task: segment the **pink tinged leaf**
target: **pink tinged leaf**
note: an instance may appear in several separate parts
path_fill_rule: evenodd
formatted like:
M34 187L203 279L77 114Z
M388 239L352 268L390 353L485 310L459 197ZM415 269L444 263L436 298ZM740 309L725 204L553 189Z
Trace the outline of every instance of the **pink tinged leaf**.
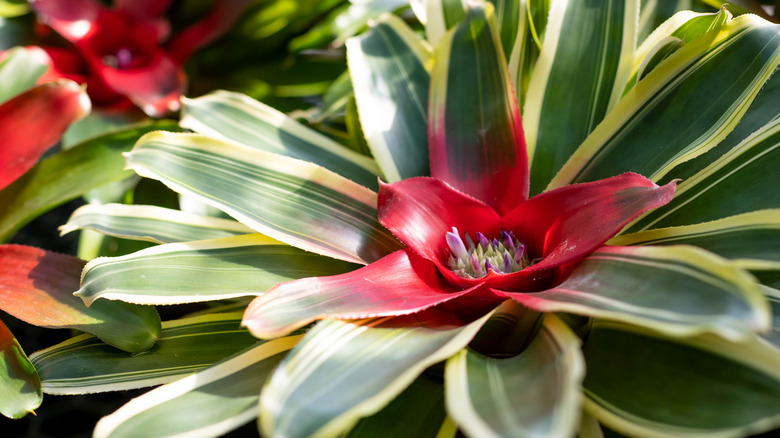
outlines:
M467 295L479 288L461 289L450 285L441 277L433 264L405 249L395 252L369 265L348 273L334 276L306 278L283 283L251 302L244 315L243 324L258 338L270 338L282 335L316 320L325 318L346 319L360 319L374 317L410 315Z
M93 62L93 68L97 69L101 78L113 90L126 96L146 113L153 117L160 117L180 108L180 97L184 91L186 83L186 78L182 69L166 54L160 50L144 54L150 60L145 64L137 68L125 69L112 68L101 63Z
M77 42L96 30L96 24L99 13L105 8L97 0L30 0L31 5L39 20L47 24L68 41Z
M80 275L85 262L75 257L46 251L38 248L16 245L0 245L0 265L2 274L0 278L0 309L21 320L40 327L55 328L69 327L92 321L83 312L85 307L82 301L72 294L79 289Z
M40 405L42 398L41 384L38 374L13 335L5 324L0 320L0 414L12 418L20 418L31 412Z
M86 263L76 257L55 253L32 247L11 244L0 246L0 309L27 323L46 328L73 328L94 334L110 345L135 353L147 350L153 345L160 331L160 319L154 308L133 305L117 301L94 302L88 309L80 299L72 294L79 288L81 271Z
M447 182L457 189L483 201L503 215L528 197L529 171L527 154L519 109L509 76L493 14L483 7L473 7L452 35L441 42L436 54L436 66L433 73L429 117L429 136L431 175Z
M77 83L67 80L60 81L39 85L7 101L0 106L0 133L2 137L0 141L0 189L4 188L23 174L34 165L47 149L56 144L69 125L87 115L91 108L90 102L84 90Z
M215 2L207 16L189 27L176 34L166 46L169 54L178 64L183 64L194 52L223 35L236 22L247 6L251 4L252 0L228 0Z
M419 255L438 265L444 275L452 274L456 278L443 264L450 255L445 233L452 232L453 227L457 229L463 239L466 233L475 239L477 231L489 236L498 235L500 231L500 217L492 208L482 202L456 190L444 182L433 178L416 177L389 184L380 184L378 196L378 220L409 248Z
M642 213L668 203L675 194L676 180L660 187L645 177L634 173L626 173L621 175L593 182L567 186L535 196L511 211L502 220L503 228L514 232L518 239L528 245L532 257L544 257L540 262L525 269L524 271L540 271L560 266L589 254L619 232L626 225Z

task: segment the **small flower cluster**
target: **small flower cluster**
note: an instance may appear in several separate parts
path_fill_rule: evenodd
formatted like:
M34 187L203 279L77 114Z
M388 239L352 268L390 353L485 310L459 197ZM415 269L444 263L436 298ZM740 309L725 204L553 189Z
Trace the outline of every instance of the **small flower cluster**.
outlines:
M486 276L491 269L496 273L510 273L519 271L532 264L529 260L525 245L517 239L511 231L501 231L499 238L488 239L485 235L479 232L475 233L477 244L472 240L468 233L465 233L465 242L460 236L457 228L453 227L451 232L444 233L450 252L447 262L448 267L459 276L465 278L480 278Z

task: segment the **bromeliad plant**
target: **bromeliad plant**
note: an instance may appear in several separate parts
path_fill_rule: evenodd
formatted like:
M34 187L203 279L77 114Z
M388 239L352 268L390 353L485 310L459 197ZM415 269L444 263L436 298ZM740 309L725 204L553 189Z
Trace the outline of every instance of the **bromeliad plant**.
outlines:
M92 306L110 299L145 305L218 301L224 304L198 316L164 323L157 346L144 356L123 355L86 334L31 356L45 392L72 393L128 388L172 381L131 402L97 424L95 436L221 434L258 416L264 436L454 436L458 428L469 436L561 436L599 434L599 424L631 436L744 436L780 426L780 346L777 316L780 224L776 163L780 142L780 80L769 79L780 61L780 28L757 17L683 12L674 15L636 47L638 1L599 2L556 1L543 20L536 2L488 3L419 2L414 9L425 26L426 40L390 15L347 44L350 75L361 126L374 159L359 155L246 96L223 92L185 101L181 125L198 134L149 133L127 155L127 167L225 212L234 219L212 218L152 207L114 205L85 207L74 214L64 231L85 228L161 244L127 256L92 260L84 269L77 295ZM257 294L242 315L230 312ZM261 342L236 329L239 319ZM58 264L54 258L40 261L39 268Z

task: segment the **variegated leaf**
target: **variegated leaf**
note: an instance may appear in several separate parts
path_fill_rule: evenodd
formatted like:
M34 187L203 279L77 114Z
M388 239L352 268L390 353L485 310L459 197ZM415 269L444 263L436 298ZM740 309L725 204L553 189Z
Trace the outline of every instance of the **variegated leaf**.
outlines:
M220 436L252 420L258 415L257 404L261 387L278 363L301 337L297 335L268 341L188 377L160 387L132 400L117 411L99 421L94 431L94 438L148 436L152 430L155 436Z
M174 304L207 301L255 295L259 294L281 282L303 277L340 274L355 269L355 265L321 256L295 248L259 234L252 234L208 240L160 245L123 256L111 258L105 257L92 260L83 269L81 288L75 294L90 304L99 298L144 304Z
M432 61L431 49L402 20L393 15L385 15L361 36L347 40L348 62L362 128L372 153L389 183L405 178L429 175L427 117L430 76L429 71Z
M615 0L592 2L561 0L552 3L544 44L533 72L523 111L525 131L531 165L531 195L541 192L571 154L602 120L609 109L615 106L622 93L629 76L635 42L636 18L638 11L638 0Z
M49 394L81 394L108 391L126 390L168 383L198 371L259 342L245 330L240 329L241 313L228 314L210 314L163 322L161 334L154 348L145 354L135 355L116 350L90 335L80 335L33 354L30 359L40 375L43 391Z
M448 412L469 436L490 437L552 437L573 435L580 414L581 384L585 369L579 340L564 323L552 314L547 314L541 329L527 349L514 357L498 359L483 356L471 350L463 350L448 360L446 367L446 392Z
M83 229L91 229L108 235L130 239L148 241L156 243L169 243L211 239L253 233L252 229L238 222L232 220L199 215L156 206L115 204L87 204L75 210L66 224L60 227L61 235Z
M705 153L724 139L740 120L761 88L780 62L780 26L750 15L742 15L726 23L716 32L707 33L685 45L670 56L627 93L574 153L548 186L548 190L572 183L597 180L631 170L656 181L660 180L679 164Z
M182 99L182 115L180 125L202 134L222 140L234 142L252 148L315 163L367 187L376 188L379 171L374 160L350 150L321 134L304 126L275 109L241 94L227 91L217 91L194 99Z
M127 166L143 176L160 180L173 189L224 211L251 228L286 243L320 254L356 263L370 263L397 249L399 245L393 236L376 221L376 193L315 164L199 135L162 133L145 134L127 156Z
M608 427L626 435L691 437L710 436L746 436L769 430L780 425L780 370L777 366L780 354L763 343L733 343L712 335L689 338L667 338L652 332L617 323L595 322L583 348L588 371L585 380L585 409Z
M714 333L734 341L742 340L756 332L767 330L770 326L770 311L758 285L750 275L715 255L693 247L677 246L673 247L604 247L585 258L562 283L548 290L528 294L516 293L510 295L522 304L541 312L566 312L635 324L674 336L689 336L701 333Z
M414 316L353 322L325 320L317 324L285 359L268 382L261 395L260 416L262 432L268 436L307 437L336 435L347 430L362 417L376 413L396 396L428 367L449 357L465 347L486 320L487 316L463 327L445 327L435 321L419 320Z

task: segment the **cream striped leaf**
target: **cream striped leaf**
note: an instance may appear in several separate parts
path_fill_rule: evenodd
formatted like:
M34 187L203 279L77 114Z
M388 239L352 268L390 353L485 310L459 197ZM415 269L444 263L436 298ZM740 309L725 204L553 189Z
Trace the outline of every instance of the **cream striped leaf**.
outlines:
M372 153L389 183L410 177L429 175L427 118L430 75L429 70L432 66L431 48L413 32L400 18L389 14L383 16L362 36L349 39L346 43L349 69L354 89L361 125Z
M208 240L160 245L120 257L101 257L88 262L82 274L81 288L75 293L88 304L98 299L120 300L133 303L154 304L175 304L208 301L246 296L258 295L281 282L303 277L341 274L357 267L352 264L321 256L289 246L259 234L251 234Z
M780 193L777 189L776 164L780 158L780 118L777 118L754 133L728 152L708 166L678 185L674 199L669 203L640 217L626 229L629 233L656 228L694 224L763 209L780 208Z
M682 246L664 247L603 247L584 259L562 283L548 290L531 294L512 294L513 299L539 312L565 312L639 325L673 336L690 336L702 333L713 333L733 341L743 340L756 332L768 330L771 324L770 311L759 286L751 276L726 260L694 247Z
M102 418L98 423L92 435L96 438L110 438L146 436L153 432L155 436L220 436L254 419L257 415L257 403L261 386L273 369L301 337L297 335L275 339L261 344L193 375L155 389L131 401L110 415Z
M477 437L549 437L572 436L579 421L581 397L581 383L585 371L579 340L563 322L552 314L547 314L539 332L526 350L516 356L502 359L486 357L467 348L448 359L446 366L446 396L448 411L467 435Z
M199 135L156 132L144 135L127 156L127 166L143 176L160 180L174 190L220 209L257 231L294 246L323 255L361 264L370 263L399 248L400 244L376 219L377 194L372 191L314 164L267 152L248 148L231 143Z
M718 13L698 13L691 11L679 11L655 29L634 52L634 58L630 78L626 87L626 91L636 85L638 77L643 77L659 62L670 54L668 53L651 63L651 59L662 52L670 38L678 43L672 51L709 31L719 28L731 19L732 15L727 9L723 8Z
M241 313L227 314L210 314L163 322L161 334L153 349L144 354L136 355L116 350L90 335L80 335L33 354L30 359L41 377L43 391L49 394L82 394L107 391L127 390L168 383L202 369L259 342L245 330L240 329Z
M393 322L382 319L349 322L334 320L323 320L312 329L277 369L263 390L260 406L261 432L268 436L305 437L335 436L347 430L361 418L376 413L386 405L428 367L449 357L466 346L490 314L468 325L456 328L430 327L418 322L413 326L381 327L382 323Z
M87 204L75 210L66 224L60 227L61 236L80 229L91 229L108 235L130 239L147 241L157 243L169 243L211 239L237 235L254 233L253 229L233 220L204 216L156 206L115 204Z
M531 169L531 195L541 192L571 154L604 117L609 108L613 107L621 95L629 76L635 42L636 18L638 11L638 0L614 0L595 2L560 0L552 3L544 44L531 78L523 110L524 125Z
M548 190L572 183L591 181L613 176L630 170L657 181L679 164L703 154L724 139L745 113L758 92L780 62L780 25L773 24L751 15L742 15L724 24L719 31L705 34L679 49L651 72L635 87L629 91L574 153L548 186Z
M692 245L709 251L728 259L747 262L754 260L780 262L780 254L777 250L780 246L780 208L751 212L709 222L685 226L656 229L618 236L606 243L619 246L638 245Z
M193 99L183 98L180 125L204 135L222 140L235 142L242 145L315 163L367 187L377 188L377 179L381 174L375 162L369 158L348 149L325 136L299 123L275 109L241 94L221 90Z
M629 436L719 437L746 436L770 430L780 425L780 405L776 402L780 394L780 351L766 343L752 339L738 344L712 335L670 339L635 326L595 321L583 349L588 372L584 380L585 410L611 429Z

